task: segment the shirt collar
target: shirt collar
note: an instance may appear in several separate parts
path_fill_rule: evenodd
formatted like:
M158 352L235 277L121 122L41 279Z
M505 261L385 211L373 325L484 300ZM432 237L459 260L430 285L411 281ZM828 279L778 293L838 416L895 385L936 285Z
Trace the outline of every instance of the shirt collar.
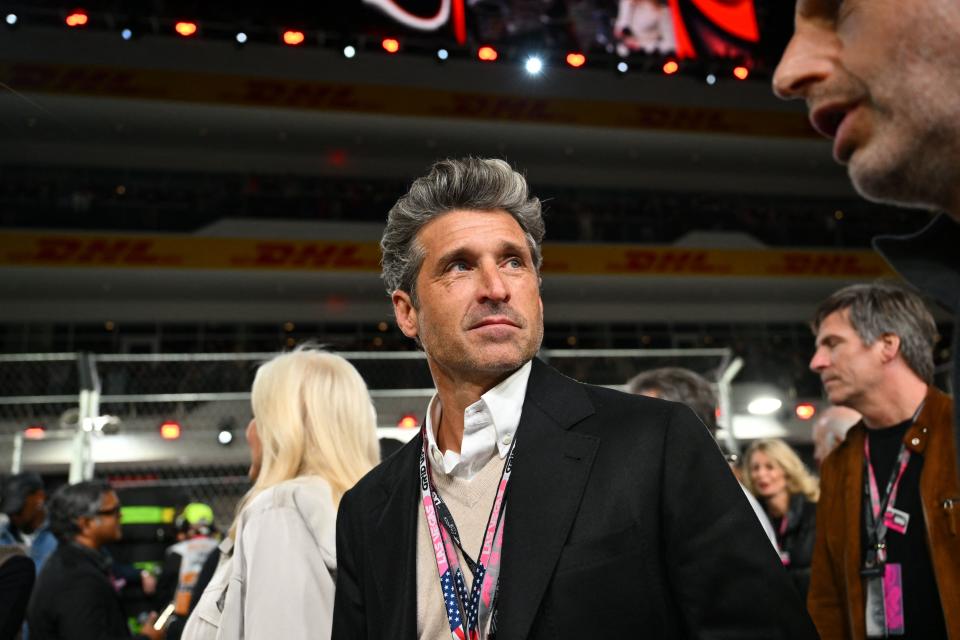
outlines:
M436 443L436 431L442 411L439 396L435 394L428 405L426 424L428 448L435 471L469 480L487 463L496 450L500 458L505 458L509 450L519 423L532 363L528 362L497 385L482 395L480 399L466 408L464 415L464 433L460 454L452 451L441 452Z

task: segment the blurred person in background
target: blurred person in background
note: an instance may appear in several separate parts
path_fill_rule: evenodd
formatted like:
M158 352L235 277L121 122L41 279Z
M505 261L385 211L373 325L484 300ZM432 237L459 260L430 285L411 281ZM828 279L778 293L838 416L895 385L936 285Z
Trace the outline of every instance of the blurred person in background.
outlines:
M50 527L59 544L40 572L28 608L28 620L31 640L109 640L132 637L119 599L109 557L101 550L104 545L121 540L120 499L105 481L89 481L61 487L53 496L49 505ZM157 616L154 612L148 618L138 638L163 639L166 633L152 628Z
M159 610L171 603L175 604L174 612L178 618L168 626L167 637L172 640L180 637L184 623L192 608L193 591L206 560L217 548L219 542L214 525L214 515L210 505L196 502L187 505L177 518L178 532L177 536L178 542L170 547L167 551L156 589L156 601Z
M830 406L821 412L813 426L812 431L814 446L813 456L818 467L821 467L826 458L844 439L849 429L861 420L861 415L856 411L847 407L839 406Z
M820 376L830 403L853 408L864 416L821 467L821 497L808 607L823 638L859 638L893 635L909 638L960 638L960 505L953 497L960 494L956 471L955 444L952 426L953 400L933 386L936 323L920 297L911 291L888 283L850 285L829 296L816 310L812 324L817 346L809 367Z
M678 367L663 367L642 372L629 380L626 384L627 390L632 393L681 403L689 407L704 424L715 439L718 427L716 417L718 402L713 387L705 378L690 370ZM777 548L776 535L767 513L757 499L744 485L734 466L737 461L737 456L724 450L726 458L743 489L746 497L772 545Z
M329 638L331 626L336 568L335 539L336 510L342 494L379 461L375 411L365 383L354 367L342 357L308 347L274 357L258 369L251 392L253 417L246 431L251 454L250 477L255 484L238 505L236 518L221 549L220 564L189 618L182 637L191 640L206 638L229 640L274 638L286 640Z
M47 515L46 504L47 497L43 481L39 474L28 472L12 475L3 483L0 507L0 545L16 544L22 546L34 561L38 570L56 546L55 538L45 525Z
M762 439L751 443L744 457L746 470L744 477L747 487L763 504L776 532L776 545L782 561L799 592L805 599L808 592L816 529L816 504L819 498L819 488L816 480L809 472L793 449L780 439Z
M19 637L32 588L35 581L35 566L20 545L0 545L0 640L11 640Z

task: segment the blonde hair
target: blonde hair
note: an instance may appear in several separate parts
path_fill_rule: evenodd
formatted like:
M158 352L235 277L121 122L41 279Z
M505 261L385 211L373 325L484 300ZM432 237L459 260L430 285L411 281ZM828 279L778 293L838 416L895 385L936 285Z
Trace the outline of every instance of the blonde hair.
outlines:
M816 478L812 476L796 453L787 443L780 439L761 439L752 443L744 456L744 466L743 481L745 485L755 496L758 492L752 482L749 471L752 457L757 451L765 454L784 471L787 489L790 494L802 494L812 502L817 502L820 494L819 484Z
M336 506L345 492L379 461L379 446L376 428L376 414L365 383L355 368L342 357L307 346L276 356L259 367L253 383L251 399L256 431L262 450L260 469L254 484L237 506L237 516L260 493L287 480L306 475L320 476L330 485Z

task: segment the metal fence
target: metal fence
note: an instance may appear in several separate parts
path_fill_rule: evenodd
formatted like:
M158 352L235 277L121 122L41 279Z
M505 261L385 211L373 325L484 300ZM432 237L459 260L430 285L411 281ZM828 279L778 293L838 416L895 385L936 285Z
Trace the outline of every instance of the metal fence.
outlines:
M249 454L242 434L251 417L250 390L257 367L276 353L136 354L83 354L0 355L0 472L27 469L50 474L67 474L71 482L96 476L107 478L118 487L153 487L174 492L186 499L210 503L219 517L229 518L236 501L249 486L246 476ZM739 366L729 349L570 350L543 350L540 356L566 375L587 382L618 388L639 371L674 364L690 368L717 382L722 407L729 406L729 383ZM417 431L397 427L402 417L411 415L421 422L434 389L423 352L341 352L365 378L376 408L382 436L406 439ZM159 427L167 421L180 425L181 435L177 440L163 440Z

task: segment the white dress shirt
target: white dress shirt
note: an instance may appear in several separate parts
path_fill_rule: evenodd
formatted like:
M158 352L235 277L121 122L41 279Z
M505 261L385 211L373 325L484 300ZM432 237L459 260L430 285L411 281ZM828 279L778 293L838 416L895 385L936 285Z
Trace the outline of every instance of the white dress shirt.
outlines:
M466 408L464 415L464 431L460 453L449 450L445 452L440 451L436 441L436 431L440 421L442 406L438 395L434 395L428 406L426 428L428 447L434 472L447 474L469 480L488 462L495 451L502 459L507 455L519 423L532 364L529 360L523 366L500 383L482 395L480 399Z

